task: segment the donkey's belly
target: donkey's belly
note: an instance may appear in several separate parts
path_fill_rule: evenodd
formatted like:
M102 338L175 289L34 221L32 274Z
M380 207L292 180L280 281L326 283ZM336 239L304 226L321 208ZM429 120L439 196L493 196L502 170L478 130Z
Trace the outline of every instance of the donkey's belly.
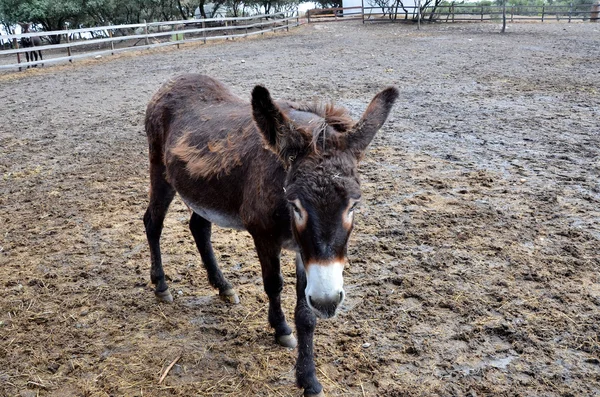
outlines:
M189 200L180 195L185 204L190 208L197 214L208 221L221 227L227 228L231 228L241 230L246 230L239 215L235 214L231 214L212 209L203 208L198 206L194 204Z

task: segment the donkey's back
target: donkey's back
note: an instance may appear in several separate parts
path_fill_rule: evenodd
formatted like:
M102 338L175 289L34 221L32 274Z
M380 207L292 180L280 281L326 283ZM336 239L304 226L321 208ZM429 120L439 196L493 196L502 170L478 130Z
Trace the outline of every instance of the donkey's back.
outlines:
M247 229L252 226L252 218L272 218L271 213L285 206L282 189L284 175L282 167L273 153L263 147L264 143L253 121L251 105L234 94L219 81L204 75L188 74L175 78L164 85L150 101L146 115L146 131L148 136L151 172L162 173L151 178L151 183L161 183L166 176L165 188L174 189L191 209L205 219L220 226ZM267 178L273 178L274 173L279 176L262 190L261 194L277 192L277 200L268 200L271 205L259 207L252 205L249 198L255 196L251 191L264 184ZM265 174L264 169L271 170Z
M186 74L177 77L164 84L152 98L147 107L145 123L146 132L149 140L151 157L153 153L153 144L159 149L157 155L164 155L164 145L171 139L180 137L185 132L197 134L199 129L199 123L205 123L213 121L223 126L223 119L230 110L242 107L250 108L242 99L235 95L222 83L208 76L195 74ZM210 125L205 125L201 130L209 132L216 130ZM250 110L246 109L246 114L250 115ZM218 128L219 132L224 128ZM240 113L239 109L236 113Z

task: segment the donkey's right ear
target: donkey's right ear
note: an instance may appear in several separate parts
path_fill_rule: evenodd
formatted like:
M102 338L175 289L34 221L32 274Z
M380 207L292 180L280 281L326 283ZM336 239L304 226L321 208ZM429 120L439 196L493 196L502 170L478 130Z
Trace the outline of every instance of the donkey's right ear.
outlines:
M256 85L252 92L252 108L254 120L258 128L264 137L270 149L277 154L287 167L305 147L305 143L302 134L295 128L293 124L281 111L272 99L268 90L264 86Z

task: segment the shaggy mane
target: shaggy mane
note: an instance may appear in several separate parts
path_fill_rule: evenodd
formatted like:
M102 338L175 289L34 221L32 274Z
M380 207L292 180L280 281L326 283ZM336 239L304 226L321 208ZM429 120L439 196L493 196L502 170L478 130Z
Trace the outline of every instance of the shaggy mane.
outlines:
M337 131L343 133L348 132L355 122L350 116L345 108L336 106L332 103L328 103L324 104L320 103L313 103L309 104L301 104L295 107L296 110L314 113L324 119L326 123Z

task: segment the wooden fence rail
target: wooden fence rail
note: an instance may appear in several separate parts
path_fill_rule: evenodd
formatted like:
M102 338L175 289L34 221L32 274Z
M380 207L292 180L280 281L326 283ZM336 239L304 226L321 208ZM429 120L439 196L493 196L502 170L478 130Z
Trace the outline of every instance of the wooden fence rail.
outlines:
M387 6L373 6L367 5L369 0L363 0L363 6L351 7L307 10L308 23L328 21L346 20L351 18L362 17L363 21L375 22L409 20L417 21L417 7L393 5ZM529 21L566 20L570 22L574 20L589 20L593 22L600 22L600 4L589 4L523 6L508 5L506 10L507 20L514 21ZM478 21L495 21L502 18L503 6L487 5L468 5L451 3L450 5L446 4L435 7L426 7L421 10L421 20L425 21L430 20L440 22Z
M286 29L300 25L298 12L288 14L282 13L257 15L248 17L199 19L109 26L44 32L35 32L22 34L0 35L0 42L12 42L14 48L0 51L0 56L16 55L17 63L0 64L0 70L13 69L55 63L70 62L74 60L136 50L147 49L193 42L213 40L233 39ZM19 48L20 40L24 38L54 36L58 35L66 37L66 42L26 48ZM24 53L34 50L46 51L66 50L67 55L35 61L21 62ZM89 34L101 36L100 38L72 41L70 36ZM136 40L135 44L118 48L114 47L116 43ZM106 46L106 49L85 50L92 46ZM72 50L78 48L84 52L76 55L72 54ZM128 35L116 35L115 33L124 31L133 33ZM143 41L143 45L137 44Z
M342 18L345 20L352 18L362 18L363 10L363 6L354 6L352 7L342 7L322 9L313 9L307 10L306 15L308 23L320 21L319 22L330 20L338 20L338 18Z

